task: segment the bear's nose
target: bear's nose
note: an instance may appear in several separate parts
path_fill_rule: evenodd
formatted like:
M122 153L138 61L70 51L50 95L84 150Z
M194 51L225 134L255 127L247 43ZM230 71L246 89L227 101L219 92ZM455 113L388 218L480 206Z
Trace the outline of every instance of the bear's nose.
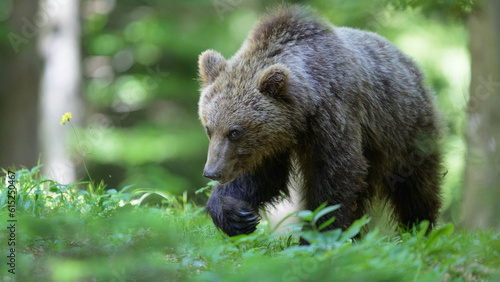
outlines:
M219 180L222 176L223 175L219 172L214 171L210 171L204 170L203 175L203 176L213 180Z

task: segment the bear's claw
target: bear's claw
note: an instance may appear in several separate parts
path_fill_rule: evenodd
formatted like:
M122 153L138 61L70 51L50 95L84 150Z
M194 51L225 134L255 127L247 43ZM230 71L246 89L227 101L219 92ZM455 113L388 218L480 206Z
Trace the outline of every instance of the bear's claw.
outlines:
M242 234L249 234L255 231L258 224L259 224L260 218L252 209L250 205L246 202L230 197L225 197L220 203L219 209L221 212L220 216L216 216L214 221L219 228L223 231L230 236L234 236Z
M249 234L255 231L258 224L261 218L252 211L243 211L241 210L237 211L229 210L225 210L225 221L221 229L230 236L234 236L242 234Z

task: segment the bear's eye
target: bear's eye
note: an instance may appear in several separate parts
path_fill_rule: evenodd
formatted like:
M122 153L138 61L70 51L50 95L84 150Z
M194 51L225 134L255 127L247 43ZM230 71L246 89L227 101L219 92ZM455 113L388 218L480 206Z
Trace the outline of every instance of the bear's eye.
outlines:
M211 133L207 125L205 128L206 129L206 133L209 139L211 138Z
M242 135L242 130L238 127L239 128L234 128L229 131L228 136L229 139L234 141L240 139Z

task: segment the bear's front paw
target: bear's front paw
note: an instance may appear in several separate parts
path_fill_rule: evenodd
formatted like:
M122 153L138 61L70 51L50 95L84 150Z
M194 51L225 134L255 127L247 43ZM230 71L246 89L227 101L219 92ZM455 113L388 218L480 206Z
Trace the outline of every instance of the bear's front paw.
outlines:
M260 220L259 216L251 210L244 207L240 207L232 210L223 209L224 217L225 221L221 229L230 236L234 236L242 234L249 234L254 232Z
M260 219L257 213L256 214L247 202L227 196L219 200L214 202L210 201L207 208L216 226L228 235L230 236L234 236L242 234L249 234L255 231ZM218 202L216 207L215 202Z

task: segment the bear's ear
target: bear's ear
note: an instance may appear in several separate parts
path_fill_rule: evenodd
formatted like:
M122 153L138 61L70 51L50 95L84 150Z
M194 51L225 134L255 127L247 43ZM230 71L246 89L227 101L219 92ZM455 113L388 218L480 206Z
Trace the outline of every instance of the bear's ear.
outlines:
M226 61L224 57L219 53L213 50L208 50L204 52L199 56L198 64L199 66L199 75L203 88L214 82L220 73L226 66Z
M281 64L276 64L269 67L262 72L258 80L258 90L262 93L269 96L273 97L277 97L285 94L288 81L289 71L287 67Z

